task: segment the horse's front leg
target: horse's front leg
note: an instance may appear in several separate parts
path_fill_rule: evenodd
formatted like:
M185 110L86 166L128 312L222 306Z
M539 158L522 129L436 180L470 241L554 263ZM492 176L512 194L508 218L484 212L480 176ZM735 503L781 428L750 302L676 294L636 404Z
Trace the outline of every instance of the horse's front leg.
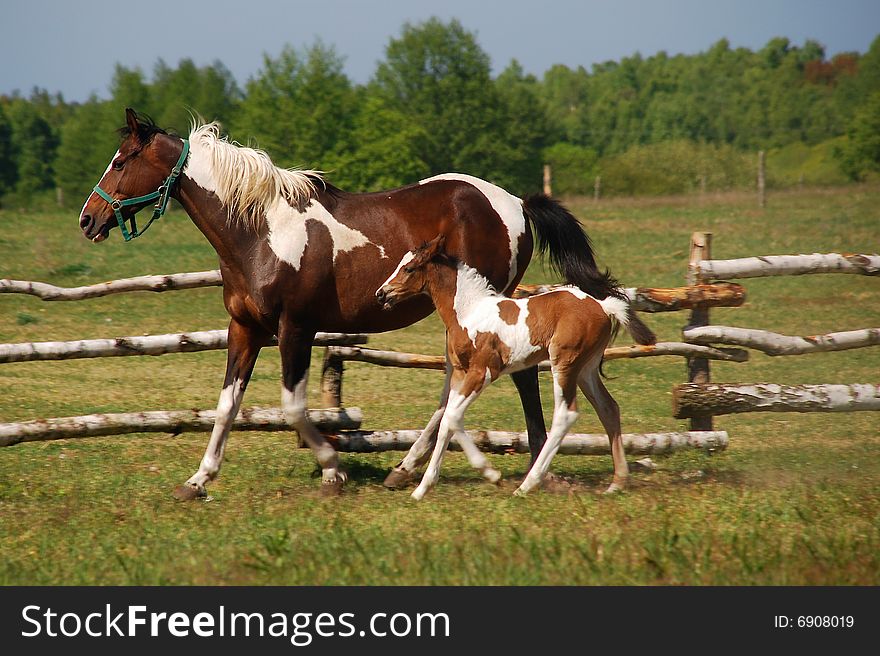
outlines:
M541 404L538 380L538 369L537 366L511 373L512 378L520 397L526 423L530 453L530 466L534 464L544 445L547 436L547 432Z
M282 407L286 421L295 429L311 449L322 469L322 493L326 495L335 495L340 493L343 485L347 479L347 475L339 469L338 454L333 447L315 427L310 420L307 413L307 385L312 343L315 335L315 331L306 331L291 322L282 319L278 334L282 363Z
M427 425L401 462L393 468L382 484L388 489L399 489L405 487L415 476L418 469L428 458L437 439L439 427L448 401L452 368L448 353L446 359L446 371L444 384L438 407L432 416Z
M228 331L228 352L226 373L217 408L217 416L207 448L197 472L182 485L174 489L174 496L180 500L189 500L206 496L206 484L216 478L221 466L226 443L233 422L238 413L244 393L251 376L258 355L262 346L269 342L269 338L264 331L245 326L233 319L230 323Z

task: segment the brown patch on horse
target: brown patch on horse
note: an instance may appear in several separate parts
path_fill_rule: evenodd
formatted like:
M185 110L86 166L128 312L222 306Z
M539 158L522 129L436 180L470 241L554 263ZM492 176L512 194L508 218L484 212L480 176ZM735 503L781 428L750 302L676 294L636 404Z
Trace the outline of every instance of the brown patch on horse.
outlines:
M519 307L516 302L504 300L498 303L500 319L510 325L516 325L520 311Z
M529 312L525 325L529 328L530 340L533 345L548 346L553 341L572 345L598 342L603 330L610 334L611 321L598 302L590 298L581 300L565 290L528 298L527 304Z

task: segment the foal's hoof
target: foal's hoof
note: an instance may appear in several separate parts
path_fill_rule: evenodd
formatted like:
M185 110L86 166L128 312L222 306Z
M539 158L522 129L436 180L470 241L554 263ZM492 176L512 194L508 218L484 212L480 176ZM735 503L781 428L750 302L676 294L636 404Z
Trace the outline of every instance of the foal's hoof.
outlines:
M611 495L620 493L624 492L626 486L625 482L614 481L604 492L603 494L607 495Z
M322 480L320 492L322 497L336 497L342 494L344 485L347 479L345 475L340 472L333 480Z
M488 466L482 473L484 477L489 483L494 484L499 484L502 477L501 473L497 470Z
M574 488L573 484L562 477L552 473L553 472L548 472L542 480L541 486L544 491L555 494L570 494Z
M180 501L190 501L206 497L208 492L202 487L190 484L183 484L176 487L173 492L174 498Z
M392 490L401 489L407 486L412 479L412 475L404 469L398 468L394 468L387 476L383 483L384 487Z

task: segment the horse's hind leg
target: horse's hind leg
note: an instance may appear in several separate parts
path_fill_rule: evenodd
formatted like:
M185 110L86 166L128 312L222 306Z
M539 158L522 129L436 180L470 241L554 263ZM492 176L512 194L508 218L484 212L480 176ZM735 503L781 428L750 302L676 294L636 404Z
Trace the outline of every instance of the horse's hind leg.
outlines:
M406 486L413 478L418 468L427 460L436 441L440 424L448 401L452 368L447 353L446 362L446 372L444 384L438 407L416 441L401 462L396 465L384 480L383 485L390 489L399 489Z
M527 369L512 373L511 377L519 394L526 423L530 454L530 466L533 465L542 449L547 437L547 431L542 409L538 381L538 367Z
M614 475L611 485L607 488L606 493L618 492L626 488L629 472L622 441L620 411L617 403L605 387L599 375L598 365L585 367L579 376L578 383L581 390L593 406L608 435L610 443L614 470Z
M217 415L209 442L198 471L186 483L174 489L174 496L181 500L189 500L206 496L205 485L216 477L219 472L232 423L238 413L245 390L251 376L260 348L268 342L267 336L261 331L251 329L232 319L228 332L228 353L226 373L224 383L217 406Z
M307 386L311 349L314 338L314 331L306 331L282 320L278 334L282 365L282 409L286 420L299 434L309 446L322 469L322 493L329 495L338 494L347 478L346 474L339 469L338 455L335 449L313 425L307 414Z

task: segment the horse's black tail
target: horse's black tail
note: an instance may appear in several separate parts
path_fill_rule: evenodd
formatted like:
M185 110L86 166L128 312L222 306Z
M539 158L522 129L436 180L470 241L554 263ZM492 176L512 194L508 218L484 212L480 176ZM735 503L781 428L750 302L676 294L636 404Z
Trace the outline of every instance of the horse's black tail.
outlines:
M536 194L523 199L524 214L533 227L538 251L542 256L549 254L551 264L567 283L578 287L598 300L602 300L610 296L627 300L626 295L618 282L607 269L603 272L597 267L590 239L576 218L560 203L545 194ZM629 306L627 329L638 344L648 345L656 343L656 336L637 316Z

